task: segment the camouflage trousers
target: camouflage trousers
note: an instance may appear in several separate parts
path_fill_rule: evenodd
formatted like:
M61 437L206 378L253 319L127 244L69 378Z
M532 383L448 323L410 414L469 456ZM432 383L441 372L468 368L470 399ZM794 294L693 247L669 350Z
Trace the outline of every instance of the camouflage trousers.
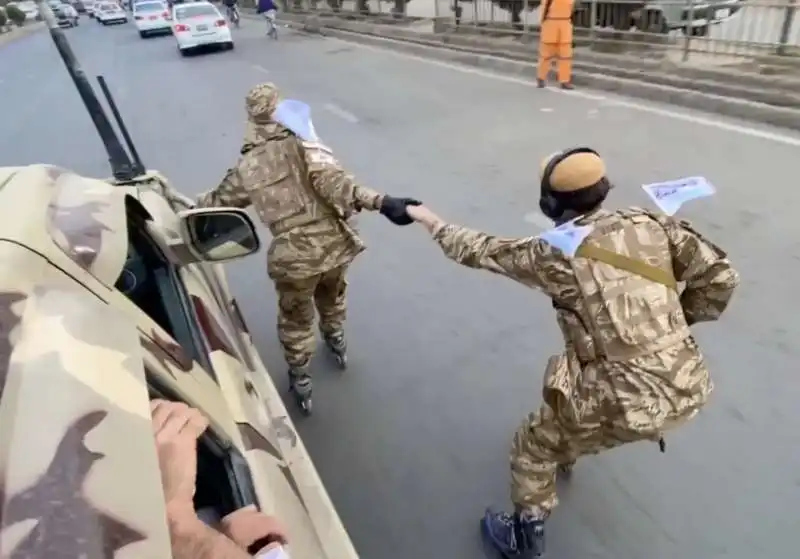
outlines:
M539 517L545 517L557 506L556 479L559 466L571 466L582 456L591 455L629 443L644 441L658 441L663 433L686 422L698 412L697 407L687 408L679 413L671 414L656 425L639 424L634 430L607 381L595 379L583 386L575 386L575 376L565 382L565 374L559 375L553 368L562 368L563 360L555 367L553 357L549 365L545 383L544 402L539 411L530 414L522 423L514 435L510 455L511 483L511 499L517 511L531 513Z
M346 278L347 266L342 266L319 275L299 280L280 280L275 283L278 296L278 337L283 349L286 361L292 367L299 367L308 363L316 348L316 334L314 330L315 308L320 317L319 328L323 335L332 334L342 331L346 316Z

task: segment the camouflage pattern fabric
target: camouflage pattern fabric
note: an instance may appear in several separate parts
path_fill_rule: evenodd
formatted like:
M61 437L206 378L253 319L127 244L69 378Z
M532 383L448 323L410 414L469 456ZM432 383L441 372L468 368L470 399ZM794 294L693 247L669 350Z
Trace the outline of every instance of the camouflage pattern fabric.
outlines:
M326 146L306 143L271 118L279 99L277 88L271 84L260 84L248 93L246 100L248 119L241 154L235 167L229 170L217 188L198 197L197 207L228 206L243 208L252 205L261 221L269 228L273 238L267 253L268 276L276 282L280 303L278 327L287 362L297 366L314 351L312 298L320 311L324 329L341 330L345 314L344 275L348 266L366 247L351 225L352 218L362 210L379 211L384 195L356 183L353 177L345 171Z
M686 283L681 292L604 263L584 258L570 258L538 238L503 239L455 225L444 225L433 235L447 257L459 264L500 274L527 286L541 290L552 299L565 344L565 354L550 359L545 375L543 408L525 422L515 437L512 452L512 499L519 508L544 515L557 503L552 480L557 464L573 462L579 456L639 440L657 440L661 434L693 416L705 404L713 388L703 357L688 328L693 323L718 319L727 306L740 279L724 252L692 229L688 223L636 208L613 212L599 210L580 219L579 225L593 225L593 230L585 241L672 272L676 281Z
M302 141L286 128L270 119L279 98L274 85L261 83L248 94L246 102L248 121L241 155L235 167L229 170L217 188L198 197L197 207L222 206L246 207L252 205L261 220L274 235L268 251L268 274L274 281L291 281L311 278L349 264L366 246L348 223L349 219L363 209L373 211L380 210L383 195L357 184L332 156L324 160L316 156L313 166L309 166L314 150L305 148Z
M324 336L342 332L346 316L346 292L347 282L346 278L347 266L342 266L326 273L300 280L276 282L275 286L278 294L279 305L278 329L280 342L283 348L287 363L292 367L301 367L308 363L316 348L316 336L314 330L315 306L320 318L319 328Z

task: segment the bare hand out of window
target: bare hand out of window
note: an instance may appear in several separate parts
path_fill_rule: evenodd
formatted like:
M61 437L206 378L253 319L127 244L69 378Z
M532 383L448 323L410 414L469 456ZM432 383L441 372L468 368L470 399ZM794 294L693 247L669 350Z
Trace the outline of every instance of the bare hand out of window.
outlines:
M198 411L182 403L154 400L151 404L152 421L160 467L167 511L169 516L194 515L193 501L197 471L197 440L208 426L208 420Z
M285 527L277 518L269 516L257 510L255 506L248 506L231 513L222 519L220 527L221 532L227 536L242 548L246 549L259 540L268 537L276 543L284 545L288 543L287 531Z

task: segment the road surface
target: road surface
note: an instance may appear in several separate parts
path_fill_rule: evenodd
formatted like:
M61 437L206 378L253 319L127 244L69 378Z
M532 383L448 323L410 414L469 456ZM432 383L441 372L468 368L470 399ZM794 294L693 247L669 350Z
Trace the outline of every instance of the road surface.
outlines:
M640 444L580 462L549 525L550 557L558 559L788 559L796 557L800 494L797 357L800 327L794 311L800 267L797 172L800 137L581 90L573 94L532 88L525 82L286 31L279 42L268 41L256 21L244 21L233 52L181 59L171 37L141 40L132 26L102 27L87 21L68 33L88 75L105 74L146 163L166 173L184 192L194 194L215 184L235 159L243 129L243 97L250 86L269 78L314 107L316 129L365 184L396 194L418 196L450 219L511 236L538 232L535 209L538 160L558 149L588 143L606 157L615 187L614 204L646 203L640 184L701 174L718 186L719 196L688 207L683 214L727 248L742 274L743 284L723 322L697 327L718 386L710 406L699 419L669 438L666 456L653 444ZM543 364L561 346L551 310L544 297L489 274L462 269L445 260L420 228L396 228L377 215L364 215L360 225L370 248L352 268L349 333L351 343L350 370L342 375L322 353L314 364L317 378L315 416L297 421L302 435L364 559L481 559L477 520L486 504L507 505L508 451L511 435L525 413L538 405ZM0 95L4 105L0 152L1 165L50 162L96 176L108 176L104 153L48 37L38 33L11 43L0 55ZM287 385L274 327L275 301L261 254L230 266L229 276L267 363L281 388Z

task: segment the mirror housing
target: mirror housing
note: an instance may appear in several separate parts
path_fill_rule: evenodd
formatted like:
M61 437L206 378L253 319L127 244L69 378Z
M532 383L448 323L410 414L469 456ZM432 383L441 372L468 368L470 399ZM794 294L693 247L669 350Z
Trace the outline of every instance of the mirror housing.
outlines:
M235 208L222 207L220 208L206 208L186 210L179 213L181 233L187 250L197 261L216 262L230 261L247 256L260 250L261 243L255 227L251 219L245 211Z

